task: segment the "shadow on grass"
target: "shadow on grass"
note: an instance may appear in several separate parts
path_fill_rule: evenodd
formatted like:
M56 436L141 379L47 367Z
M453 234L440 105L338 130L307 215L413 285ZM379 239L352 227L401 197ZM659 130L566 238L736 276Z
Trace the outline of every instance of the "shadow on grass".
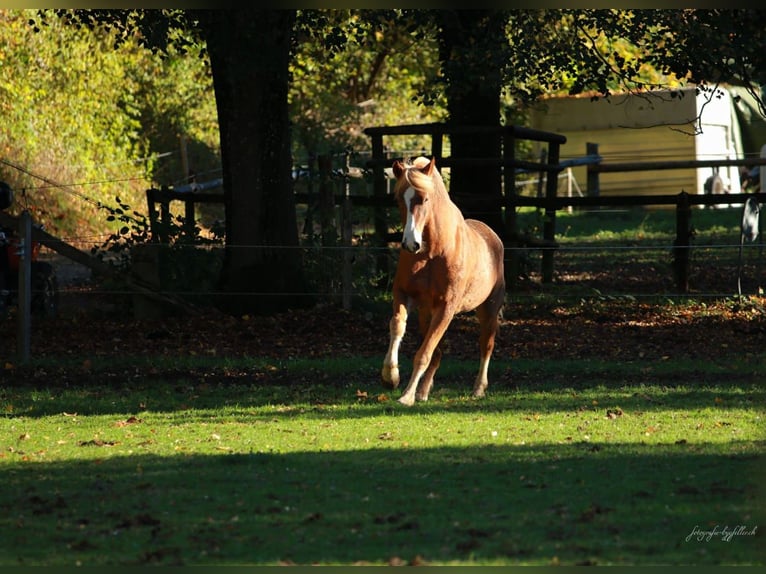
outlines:
M762 564L764 523L762 481L764 466L746 442L723 445L553 445L312 452L287 454L242 454L109 457L107 449L100 460L74 463L21 462L3 465L0 495L0 563L4 565L147 565L319 563L446 563L452 561L513 564ZM696 530L718 532L703 540L691 534ZM724 527L740 532L725 540Z

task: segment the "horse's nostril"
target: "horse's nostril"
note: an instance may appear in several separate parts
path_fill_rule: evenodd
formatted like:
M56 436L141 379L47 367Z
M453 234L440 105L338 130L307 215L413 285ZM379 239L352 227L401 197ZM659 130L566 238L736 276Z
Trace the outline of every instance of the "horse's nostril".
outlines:
M404 249L412 253L417 253L420 249L421 246L419 242L412 242L411 244L405 241L402 241L401 246Z

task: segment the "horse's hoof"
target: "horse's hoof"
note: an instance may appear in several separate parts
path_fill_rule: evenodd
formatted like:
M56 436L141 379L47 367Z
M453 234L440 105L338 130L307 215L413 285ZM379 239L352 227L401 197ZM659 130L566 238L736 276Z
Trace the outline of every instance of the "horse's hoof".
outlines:
M428 395L419 395L419 394L415 397L417 401L424 402L428 401Z
M485 396L485 392L488 386L488 383L477 380L474 385L473 390L473 398L481 398Z
M394 389L398 387L400 381L399 368L396 366L385 366L382 368L381 375L383 380L384 386Z
M414 403L414 397L405 395L404 395L398 399L398 402L406 406L412 406Z

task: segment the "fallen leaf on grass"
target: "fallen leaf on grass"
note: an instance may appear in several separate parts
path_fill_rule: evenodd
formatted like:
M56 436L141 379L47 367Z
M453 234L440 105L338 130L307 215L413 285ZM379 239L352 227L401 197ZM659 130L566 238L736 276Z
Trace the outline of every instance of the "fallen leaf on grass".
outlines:
M96 549L98 547L86 539L69 544L69 549L77 551L87 551Z
M161 524L160 520L146 513L142 513L126 518L115 526L116 529L124 529L148 526L157 526Z
M594 519L596 515L606 514L612 511L612 508L602 506L596 503L593 503L586 509L580 514L578 521L581 522L589 522Z
M697 495L701 493L700 489L692 485L682 485L677 489L676 493L679 494Z
M115 426L120 427L124 427L129 425L138 423L142 422L141 420L134 416L132 416L127 419L123 421L119 421L115 423Z
M77 446L114 446L119 443L115 441L104 441L100 439L95 439L88 441L79 441Z
M306 517L303 521L304 524L309 524L320 520L324 517L323 516L320 512L315 512Z

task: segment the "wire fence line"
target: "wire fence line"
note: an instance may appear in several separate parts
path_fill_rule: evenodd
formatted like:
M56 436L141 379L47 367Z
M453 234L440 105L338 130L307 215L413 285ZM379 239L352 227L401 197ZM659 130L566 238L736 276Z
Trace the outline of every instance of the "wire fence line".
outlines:
M555 246L542 245L526 246L508 246L504 247L505 254L534 251L553 251L563 254L575 252L602 252L641 251L656 251L670 249L686 249L691 251L703 249L723 250L740 248L740 243L705 243L686 245L676 245L672 242L658 242L647 245L631 245L603 244L599 242L579 242L575 244L562 243ZM241 249L259 251L263 250L341 253L347 252L362 253L399 253L399 245L387 246L365 245L284 245L263 243L261 244L233 244L209 246L203 245L172 245L154 244L171 251L191 250L196 251L225 250L223 249L237 250ZM745 243L742 247L746 250L764 250L764 244L758 243ZM116 258L113 254L104 253L106 261ZM641 240L648 243L654 240Z
M677 246L667 239L652 244L632 245L618 244L574 245L563 243L556 247L509 247L505 248L507 268L514 257L520 261L519 273L508 291L520 297L532 297L542 289L555 292L561 296L580 296L589 289L604 293L638 297L665 296L689 296L678 292L673 283L672 259L679 250L689 250L693 295L701 297L728 297L737 291L737 276L742 276L747 291L758 295L766 285L766 256L761 243L718 243ZM399 246L325 246L317 245L289 246L241 246L234 249L267 249L273 252L301 250L308 290L257 291L263 295L284 297L310 295L323 299L338 297L345 288L354 298L379 298L390 287L390 278L382 277L376 267L380 254L388 257L390 275L394 272ZM193 257L181 257L186 268L153 269L156 290L177 297L232 294L221 290L216 281L222 257L222 247L213 264L206 259L200 266ZM141 296L140 292L114 281L105 282L85 267L47 251L40 257L53 261L58 275L61 295L116 297ZM553 285L543 286L540 278L540 258L545 249L555 249L557 255ZM190 246L175 247L158 245L159 249L178 249L210 252L210 248ZM136 271L129 266L124 268L125 277L134 276ZM345 280L342 272L345 264L350 271ZM194 282L194 277L204 277L204 282ZM173 277L162 278L165 271Z
M218 283L220 260L203 259L202 266L187 257L181 266L171 257L141 262L125 270L121 282L118 274L98 278L87 266L76 264L54 251L41 254L56 270L59 282L54 294L49 292L50 282L41 293L33 284L32 293L17 300L45 301L37 308L43 319L64 319L52 328L81 329L81 316L109 317L119 322L161 319L182 312L213 310L230 298L236 296L281 303L280 308L288 308L298 301L337 306L349 311L373 313L372 308L384 313L398 249L393 247L339 247L303 246L306 281L300 285L235 292L221 289ZM762 297L766 283L762 250L748 249L744 257L739 249L739 260L733 255L736 245L694 246L700 257L689 258L700 275L690 274L694 293L678 292L672 279L673 267L670 263L675 245L663 243L653 246L600 245L598 252L578 246L561 245L553 284L541 280L540 263L534 256L540 249L508 249L515 259L514 274L505 295L509 315L523 306L541 301L540 296L553 297L556 302L620 300L632 304L643 301L686 299L709 300L755 295ZM28 363L32 353L32 333L51 328L30 315L30 307L18 305L16 349L18 364ZM380 251L385 251L389 262L389 276L380 276ZM0 322L15 312L8 306L5 292ZM172 246L153 244L161 250ZM282 246L292 250L296 246Z

